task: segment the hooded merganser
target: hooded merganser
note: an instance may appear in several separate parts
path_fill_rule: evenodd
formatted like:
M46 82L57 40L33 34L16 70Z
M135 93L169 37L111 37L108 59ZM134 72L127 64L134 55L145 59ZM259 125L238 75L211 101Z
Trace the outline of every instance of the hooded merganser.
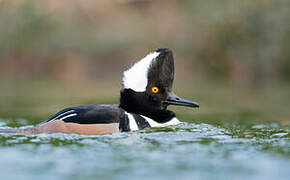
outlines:
M173 111L167 110L167 105L175 105L192 107L194 108L199 107L198 103L180 98L172 92L172 88L174 77L174 62L172 50L163 48L149 54L123 73L123 78L122 89L120 93L120 104L108 105L94 105L74 107L68 108L61 111L56 114L48 120L31 128L15 129L2 129L0 132L23 133L28 134L51 133L67 133L92 135L101 134L109 134L117 132L125 132L138 130L153 127L162 127L170 125L175 125L180 123Z

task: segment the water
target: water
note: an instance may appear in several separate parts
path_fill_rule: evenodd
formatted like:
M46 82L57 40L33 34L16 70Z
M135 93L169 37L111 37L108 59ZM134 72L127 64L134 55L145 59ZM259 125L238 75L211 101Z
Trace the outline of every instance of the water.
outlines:
M206 124L183 123L177 126L147 130L130 133L122 133L110 135L92 136L61 134L22 135L8 134L0 134L0 169L1 179L40 179L44 180L73 179L186 179L290 179L290 138L289 129L282 128L275 124L266 125L262 124L248 126L226 124L221 126ZM7 126L3 122L0 126ZM25 120L20 121L25 124Z

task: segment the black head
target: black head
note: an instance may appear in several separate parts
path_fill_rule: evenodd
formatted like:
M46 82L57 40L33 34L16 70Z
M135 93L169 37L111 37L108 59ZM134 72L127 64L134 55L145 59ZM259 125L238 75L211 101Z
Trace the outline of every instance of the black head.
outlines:
M167 97L169 92L171 92L174 78L174 61L172 51L169 49L158 49L156 52L160 54L156 57L154 61L152 61L149 67L147 76L148 78L148 82L146 88L146 92L152 95L153 96L158 96L162 99L165 100Z
M172 92L172 88L174 77L174 60L172 51L169 49L158 49L157 51L148 55L144 58L138 62L128 70L124 72L123 83L123 88L121 91L120 103L120 107L127 111L148 116L156 120L166 122L176 115L171 111L167 110L167 106L172 104L177 105L193 107L199 107L198 103L183 99L177 96Z

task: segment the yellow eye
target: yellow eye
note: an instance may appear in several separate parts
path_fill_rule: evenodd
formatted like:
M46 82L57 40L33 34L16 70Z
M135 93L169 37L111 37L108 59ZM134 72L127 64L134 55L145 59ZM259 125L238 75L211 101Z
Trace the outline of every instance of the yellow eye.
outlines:
M151 89L153 93L158 93L159 91L160 90L156 87L152 87L152 89Z

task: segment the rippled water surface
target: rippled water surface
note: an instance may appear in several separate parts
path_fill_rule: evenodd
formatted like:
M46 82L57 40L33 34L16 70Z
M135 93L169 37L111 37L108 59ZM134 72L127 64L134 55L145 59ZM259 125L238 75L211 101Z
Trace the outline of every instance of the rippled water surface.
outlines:
M240 126L228 125L224 127L206 124L183 123L178 126L141 131L137 132L98 136L91 136L60 134L43 135L30 135L0 134L0 170L1 178L6 180L13 179L106 179L246 179L290 179L290 138L289 129L281 128L277 124L263 125Z

